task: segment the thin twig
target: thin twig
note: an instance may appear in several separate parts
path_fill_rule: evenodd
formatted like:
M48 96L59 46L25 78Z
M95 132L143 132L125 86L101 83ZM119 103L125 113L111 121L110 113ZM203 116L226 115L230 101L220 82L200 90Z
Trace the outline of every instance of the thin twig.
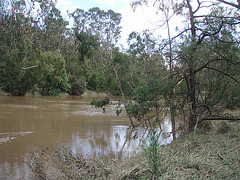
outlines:
M218 156L229 165L230 165L228 161L224 159L224 158L219 152Z
M224 154L226 154L230 152L239 148L240 148L240 146L236 146L238 147L235 147L223 153Z

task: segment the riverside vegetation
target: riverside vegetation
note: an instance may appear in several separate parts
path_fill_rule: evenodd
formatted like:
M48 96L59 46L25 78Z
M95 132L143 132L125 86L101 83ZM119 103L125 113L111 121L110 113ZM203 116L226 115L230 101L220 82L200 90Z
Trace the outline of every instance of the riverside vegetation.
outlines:
M198 122L207 119L235 119L239 117L232 117L219 113L226 108L232 108L240 106L240 77L239 70L240 66L239 31L238 25L240 24L239 3L230 3L226 1L203 1L199 0L195 3L189 0L170 1L158 0L153 4L145 0L137 0L131 1L131 6L135 9L143 5L153 6L159 16L159 22L164 22L160 27L167 29L167 36L162 35L157 38L148 30L141 32L131 32L128 37L126 47L121 47L120 40L122 27L121 23L122 15L111 10L105 11L97 7L90 8L89 10L77 9L72 12L68 11L69 21L64 19L54 0L2 0L0 11L0 89L13 96L23 96L27 93L39 93L46 96L57 96L64 92L73 95L80 95L89 90L96 92L104 92L122 96L122 102L133 128L135 124L134 119L145 125L152 124L146 116L154 109L156 119L159 111L166 107L170 108L173 133L173 138L176 139L175 126L175 118L179 119L192 131ZM184 19L182 26L176 31L170 27L172 20L175 16ZM120 107L117 113L123 112ZM74 22L70 28L69 22ZM131 99L126 100L125 95Z
M187 0L170 1L166 0L157 0L153 2L146 0L134 0L130 2L133 9L146 5L154 7L159 16L160 28L167 29L167 35L160 34L157 38L149 30L130 33L127 42L128 46L123 49L119 43L121 32L121 14L111 10L105 11L95 6L88 10L78 9L67 13L73 24L69 29L69 22L64 19L54 0L33 0L29 1L21 0L1 0L0 5L0 43L0 88L11 96L23 96L27 93L55 96L65 93L72 95L81 95L87 90L98 92L105 92L121 96L123 107L118 106L117 115L125 110L132 127L139 125L151 127L155 120L160 118L158 113L169 108L171 117L173 139L176 140L178 130L175 124L175 118L181 122L179 127L186 129L190 134L186 142L181 142L182 137L168 146L161 148L160 153L165 157L161 160L159 172L153 162L153 169L146 168L143 159L141 166L136 162L137 167L131 165L125 173L114 176L111 169L107 169L101 164L90 165L80 158L73 155L64 148L56 151L49 150L40 158L33 153L32 164L34 172L40 173L40 178L48 177L44 163L44 157L48 159L49 163L57 162L57 166L64 166L55 172L69 178L76 177L72 168L87 166L78 178L87 177L86 169L96 177L124 178L149 178L148 172L152 172L155 176L174 178L172 177L206 178L210 175L217 178L225 178L224 174L233 178L238 176L239 169L235 165L240 161L234 157L233 152L239 153L236 142L227 149L220 146L224 137L227 143L240 139L232 134L238 133L239 126L236 121L233 128L231 122L226 122L224 126L230 130L223 135L214 125L212 130L205 133L199 132L199 126L207 120L240 120L239 113L234 115L226 113L226 109L235 109L240 107L240 50L239 46L240 2L223 0L208 1L200 0L195 1ZM176 27L176 31L171 28L174 16L184 20L180 27ZM102 107L104 112L108 101L93 101L92 105ZM208 159L193 156L198 154L201 156L206 155ZM170 163L181 163L173 168ZM202 150L202 154L197 153L197 150ZM47 158L50 152L52 158ZM216 142L215 147L210 146ZM208 138L205 142L203 137Z
M58 149L49 148L37 154L33 152L29 166L33 169L33 174L36 179L110 179L182 179L240 179L240 123L237 121L221 121L223 122L215 121L214 122L207 121L200 124L198 129L192 133L183 135L175 141L168 145L160 147L156 146L156 136L154 127L149 139L149 143L143 152L119 162L113 162L109 164L104 164L97 161L93 161L85 159L81 156L73 155L69 149L61 145Z

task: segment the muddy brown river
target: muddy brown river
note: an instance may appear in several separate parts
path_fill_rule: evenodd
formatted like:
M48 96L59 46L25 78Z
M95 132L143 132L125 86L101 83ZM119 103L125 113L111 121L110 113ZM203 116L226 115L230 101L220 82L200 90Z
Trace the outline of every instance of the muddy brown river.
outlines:
M31 179L30 170L26 164L27 158L30 152L35 149L45 149L50 146L56 147L60 144L65 144L72 150L74 154L81 154L85 157L91 159L102 160L109 163L113 160L120 160L130 156L142 149L142 140L146 140L147 134L144 128L140 127L134 130L129 129L130 124L126 115L116 116L116 106L120 97L111 97L112 103L107 106L105 114L101 109L96 109L90 105L91 100L104 98L103 94L78 97L71 96L67 97L33 97L29 96L23 97L0 96L0 179L6 180L9 179ZM163 130L166 132L171 132L171 126L168 115L163 123ZM160 144L166 144L172 141L172 136L164 137L160 135Z

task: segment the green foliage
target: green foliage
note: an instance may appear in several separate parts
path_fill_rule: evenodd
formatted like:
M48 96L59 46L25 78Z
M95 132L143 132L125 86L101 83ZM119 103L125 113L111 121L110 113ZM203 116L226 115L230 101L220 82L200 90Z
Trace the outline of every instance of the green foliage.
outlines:
M92 106L95 106L95 108L102 108L104 113L105 113L106 108L104 107L109 104L110 100L110 99L106 97L103 101L102 99L100 100L92 100L91 103Z
M96 91L97 87L96 82L96 74L92 74L88 76L87 77L87 89L94 91Z
M149 88L145 86L140 86L134 90L132 100L135 101L127 105L126 109L129 113L129 114L135 118L135 119L140 120L149 112L150 112L151 108L153 107L153 103L150 101L152 100L150 95L149 92Z
M65 69L65 63L60 56L58 51L62 47L68 47L63 45L63 42L66 36L64 35L67 23L64 22L59 10L55 7L55 3L52 1L37 1L33 0L26 5L25 1L13 1L9 7L7 3L3 3L4 15L0 17L1 21L0 28L1 26L0 39L1 44L0 47L0 87L12 95L18 95L22 96L33 89L37 89L37 85L41 89L41 93L45 95L57 95L61 92L66 92L69 87ZM48 57L45 56L49 53ZM36 6L37 3L40 6ZM34 8L34 14L32 11Z
M78 49L79 55L79 60L80 62L84 62L86 57L89 58L91 58L93 54L95 49L97 48L99 44L95 36L90 34L91 33L82 31L78 32L76 30L75 34L76 40L76 44Z
M168 82L164 82L164 80L160 79L156 79L152 77L148 77L147 81L146 81L145 85L141 85L134 89L132 96L132 102L127 105L127 109L130 115L136 119L139 120L143 119L144 117L145 116L155 108L157 110L163 105L162 102L167 95L172 84L167 81Z
M151 129L150 133L148 137L148 141L146 144L144 151L144 155L147 159L147 162L151 172L152 179L154 179L160 176L161 172L160 168L161 164L161 160L162 162L163 160L159 151L160 146L158 143L158 133L156 124L155 122L151 128Z
M138 103L142 103L148 101L146 100L151 100L150 97L149 90L150 92L149 88L148 88L145 86L140 86L134 90L133 93L134 95L132 99Z
M49 52L45 52L41 53L40 58L42 73L38 80L38 86L41 90L40 91L41 94L46 95L54 96L58 95L62 92L66 92L70 89L70 84L68 82L68 80L65 67L65 61L63 57L59 51L51 52L50 50Z
M32 42L28 39L27 38L22 40L19 44L19 46L14 49L13 49L11 53L5 52L7 51L4 52L2 57L0 58L2 63L0 65L0 76L1 78L0 83L4 91L8 92L12 95L18 96L22 96L26 94L28 91L32 89L36 82L40 72L39 69L37 60L36 60L38 56L38 51L36 50L32 50ZM34 68L29 68L29 67L33 67Z
M69 83L71 87L68 92L69 92L70 95L76 95L78 96L84 93L86 86L86 81L84 76L80 76L80 77L74 75L70 75L69 78Z
M121 103L119 102L118 106L116 108L116 113L118 117L122 112Z
M80 9L76 9L74 12L70 14L74 21L74 25L73 29L75 33L76 40L76 44L78 48L78 55L80 62L84 62L87 71L85 75L87 82L87 88L99 92L105 92L114 94L119 95L120 93L118 85L115 81L115 73L112 68L111 59L117 57L115 54L115 45L119 38L121 26L120 27L121 18L121 14L115 12L111 10L107 11L102 10L97 7L90 9L87 11ZM114 55L110 57L109 54L113 54Z

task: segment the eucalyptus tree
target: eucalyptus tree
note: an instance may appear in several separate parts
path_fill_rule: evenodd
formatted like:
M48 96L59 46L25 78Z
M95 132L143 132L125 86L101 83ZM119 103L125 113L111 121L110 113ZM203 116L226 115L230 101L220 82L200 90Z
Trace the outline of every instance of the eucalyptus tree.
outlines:
M177 85L185 83L187 90L186 94L187 96L189 107L189 130L193 130L193 129L201 119L211 119L208 115L214 116L208 105L214 96L214 94L220 94L218 98L215 99L215 103L211 103L215 105L223 101L222 97L226 94L229 83L239 83L238 71L236 69L239 65L239 54L237 26L239 23L239 11L222 7L218 7L219 3L207 1L202 1L198 0L193 2L189 0L183 0L174 2L173 11L175 15L186 17L187 23L184 29L177 35L171 38L171 41L178 39L178 47L174 49L176 55L176 65L174 69L174 72L171 77L176 77L179 79ZM140 5L149 1L134 1L132 5ZM206 71L214 76L208 78L208 82L204 79ZM207 91L200 88L205 82L205 86L211 87ZM204 8L210 10L210 14L202 13L207 11L200 11ZM155 7L163 2L158 0L154 2ZM199 100L200 96L205 99L205 103ZM224 117L219 116L214 119L224 119ZM219 80L226 79L226 83ZM227 4L226 1L218 1ZM223 52L231 52L230 54L226 54ZM230 72L230 70L235 70L236 71ZM159 9L160 11L162 6L161 5ZM225 66L220 66L221 64Z
M152 37L150 32L146 31L142 33L133 32L129 35L128 42L129 48L128 52L132 58L130 62L130 66L133 71L132 74L132 80L135 87L132 96L133 103L132 101L127 107L131 115L136 119L145 125L151 124L147 116L155 109L156 118L157 122L159 119L158 115L160 110L161 102L166 98L165 94L162 90L165 79L167 73L167 69L163 57L159 53L159 46L154 38Z
M46 65L45 67L41 61L41 57L44 51L53 51L53 55L58 49L60 51L65 48L64 44L66 27L67 23L63 20L59 10L57 10L53 1L43 0L39 1L37 0L27 1L23 0L9 1L1 1L1 5L4 6L0 9L2 13L1 20L1 35L0 42L1 40L0 51L1 57L0 70L0 84L2 89L13 95L25 95L27 92L40 86L39 79L44 73L49 72ZM64 81L65 71L64 69L57 72L62 74L58 76L63 77L63 88L59 85L55 86L60 91L65 90L65 86L69 87L65 79ZM48 62L54 66L51 71L57 70L60 66L65 69L65 62L57 64L58 63ZM62 61L61 57L58 61ZM51 42L48 42L49 38ZM46 82L49 79L45 79Z
M74 19L74 26L75 34L80 35L87 35L88 40L91 37L96 38L97 42L97 48L92 44L88 44L90 47L93 46L95 55L91 58L92 60L86 62L88 67L95 67L91 70L97 72L102 72L101 75L105 77L105 82L108 82L108 78L112 78L110 73L112 68L116 81L116 83L120 91L125 108L126 106L126 102L124 93L116 64L114 61L114 57L116 50L116 45L119 39L121 30L120 21L121 23L121 14L115 12L111 10L105 11L95 7L96 8L92 8L85 12L84 10L78 9L70 14ZM80 48L80 54L86 55L84 53L89 54L82 48ZM80 47L84 41L79 41L80 39L79 37L78 40ZM132 126L134 127L134 124L130 116L129 117Z
M200 14L199 10L207 5L203 2L197 1L197 6L194 8L190 1L186 0L186 6L189 13L190 23L189 27L191 40L189 42L189 46L184 53L184 49L179 53L180 55L185 54L180 58L185 60L188 64L189 70L189 82L190 110L190 114L189 129L192 129L197 126L199 120L213 114L209 106L209 101L218 93L222 94L217 98L213 104L216 105L223 100L222 95L227 93L226 88L231 81L240 82L235 77L239 74L238 71L229 72L239 66L239 54L237 26L235 25L239 24L239 12L233 12L214 4L208 4L211 8L210 14L204 15ZM207 87L211 87L208 91L204 91L197 89L202 81L206 83L206 79L202 79L203 74L207 71L210 71L213 76L208 79ZM203 92L205 93L205 103L201 103L197 97L202 96ZM215 114L220 119L225 119L221 115ZM219 82L213 86L213 81ZM221 81L225 78L226 82ZM208 52L209 56L205 57ZM227 54L224 52L230 52Z
M36 26L38 26L38 30L36 34L36 44L38 41L38 46L44 51L50 51L61 50L63 49L66 42L67 33L68 29L67 27L69 23L68 21L65 21L61 14L61 13L57 8L54 0L42 0L40 1L33 1L35 6L37 10L34 11L36 11L35 20Z
M30 18L26 14L30 12L27 8L25 1L1 1L2 8L1 6L2 15L0 18L1 22L0 23L1 28L0 37L1 44L0 47L0 85L2 89L8 92L13 95L25 95L26 92L32 89L36 81L37 77L39 73L39 69L35 68L37 64L36 58L38 53L32 48L33 44L32 39L32 27L30 23L29 24Z

